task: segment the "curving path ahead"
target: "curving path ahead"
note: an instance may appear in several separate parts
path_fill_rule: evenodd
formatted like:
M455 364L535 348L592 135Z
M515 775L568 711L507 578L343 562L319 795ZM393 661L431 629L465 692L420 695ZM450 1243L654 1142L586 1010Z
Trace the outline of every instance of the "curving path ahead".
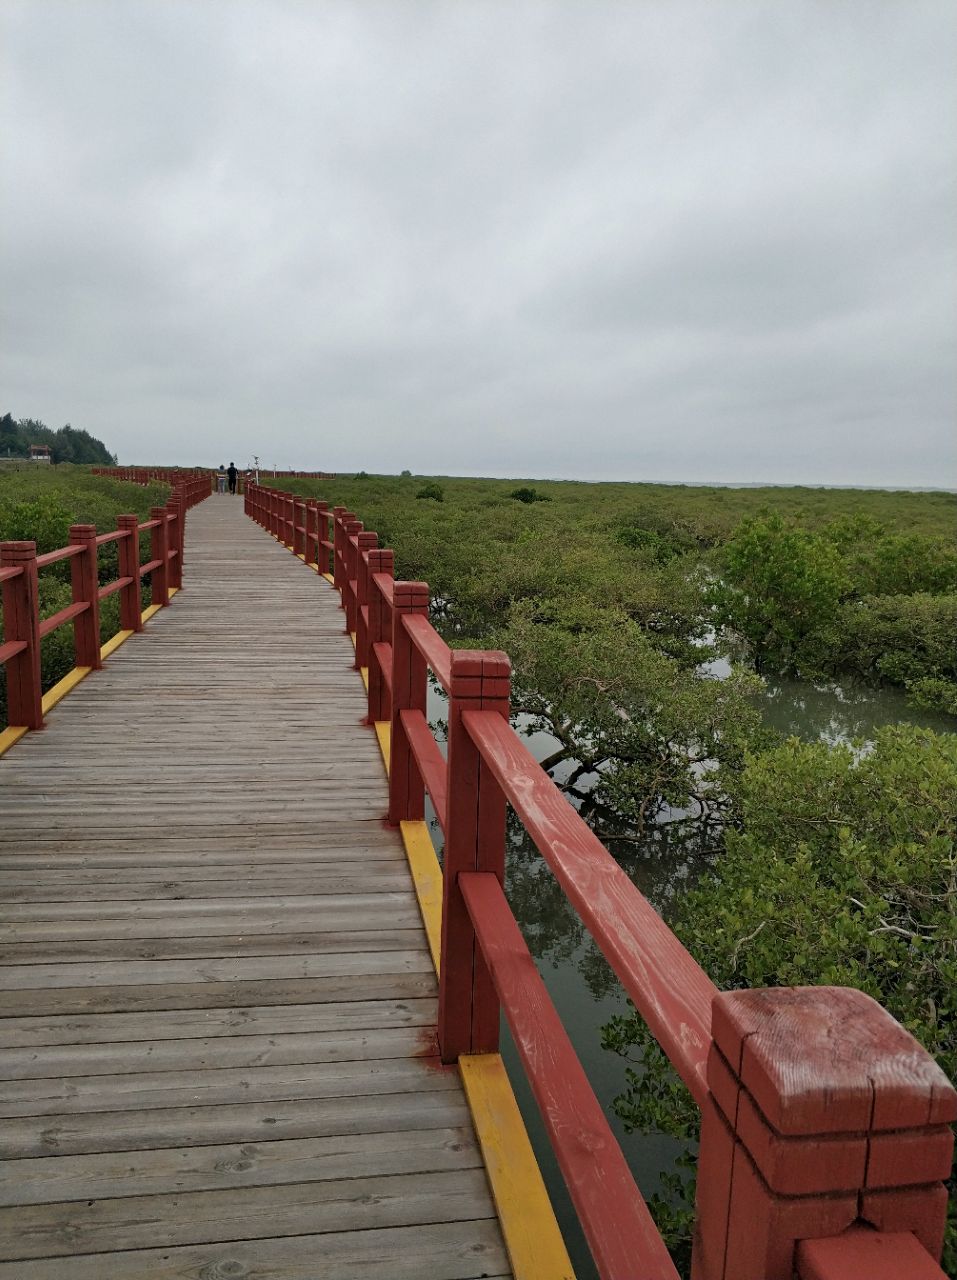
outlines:
M53 711L43 732L28 734L0 763L0 1280L305 1280L502 1277L511 1274L458 1075L435 1057L436 982L400 838L385 826L386 782L335 593L243 515L241 500L215 496L189 512L184 591Z

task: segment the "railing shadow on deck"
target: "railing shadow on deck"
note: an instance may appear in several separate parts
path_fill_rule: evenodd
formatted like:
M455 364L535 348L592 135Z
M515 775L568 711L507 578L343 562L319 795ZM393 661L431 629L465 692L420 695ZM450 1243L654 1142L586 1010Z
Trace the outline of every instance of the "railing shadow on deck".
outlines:
M957 1093L932 1058L880 1005L858 990L828 987L718 991L528 751L509 723L510 660L501 652L451 650L430 624L427 584L394 581L394 557L350 510L251 483L245 495L245 512L337 588L356 650L356 667L367 672L369 722L380 728L389 757L389 820L395 824L422 818L428 792L445 836L439 965L439 1046L445 1062L498 1050L499 1012L503 1010L601 1277L675 1278L677 1273L542 982L503 892L506 804L511 805L702 1112L692 1280L944 1280L940 1269ZM448 694L448 755L444 760L425 719L428 669Z
M113 469L94 469L98 472L145 485L155 480L169 484L172 491L165 506L151 508L150 519L141 523L135 513L118 516L118 529L99 535L94 525L78 524L69 527L69 545L37 556L35 541L0 541L0 590L2 594L3 640L0 644L0 663L6 667L7 729L0 731L0 756L30 730L42 729L45 714L92 671L101 669L106 658L129 636L140 631L155 612L168 605L172 596L182 587L186 512L210 494L209 472L198 475L176 471L152 472L147 478ZM73 626L75 667L46 694L42 692L41 639L70 622ZM38 572L64 560L70 560L72 604L41 620L38 593ZM118 592L120 599L120 630L102 646L100 642L100 603ZM98 548L118 543L119 578L99 585ZM151 603L145 611L141 606L141 582L149 575ZM150 532L149 560L140 561L140 534Z

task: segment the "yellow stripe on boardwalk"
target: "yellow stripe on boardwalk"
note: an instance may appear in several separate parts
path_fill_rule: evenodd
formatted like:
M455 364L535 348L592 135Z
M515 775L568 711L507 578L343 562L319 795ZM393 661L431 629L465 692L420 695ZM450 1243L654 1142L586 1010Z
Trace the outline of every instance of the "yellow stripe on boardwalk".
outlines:
M101 659L104 660L119 648L128 639L135 633L131 630L120 630L111 639L101 646L100 653Z
M575 1274L500 1054L463 1055L457 1060L515 1280L575 1280ZM440 971L442 891L442 871L425 821L403 821L400 828L436 973ZM387 774L390 768L390 722L376 722L374 726Z
M29 731L27 726L11 726L0 732L0 757L18 742Z
M442 872L428 830L427 823L420 821L400 821L400 829L436 973L439 974L441 942Z
M460 1056L459 1066L512 1267L517 1280L574 1280L574 1271L555 1219L554 1213L500 1054Z
M391 723L386 721L376 722L374 726L387 775L390 771L391 759Z
M41 705L44 717L51 710L91 672L92 668L88 667L74 667L70 672L42 696Z

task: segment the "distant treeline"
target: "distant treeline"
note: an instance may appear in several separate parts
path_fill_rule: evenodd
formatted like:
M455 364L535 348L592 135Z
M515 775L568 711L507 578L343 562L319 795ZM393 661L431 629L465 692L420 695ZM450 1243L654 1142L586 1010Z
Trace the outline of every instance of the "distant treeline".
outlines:
M111 465L116 463L116 458L101 441L82 429L76 429L68 424L58 429L52 429L40 421L27 418L15 420L9 412L0 417L0 459L8 457L28 458L31 445L47 445L50 449L53 463L95 464Z

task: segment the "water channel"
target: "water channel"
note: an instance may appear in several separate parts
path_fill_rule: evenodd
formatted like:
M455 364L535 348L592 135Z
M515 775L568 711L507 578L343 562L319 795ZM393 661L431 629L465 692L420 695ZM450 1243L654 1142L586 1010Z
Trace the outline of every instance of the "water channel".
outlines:
M626 1134L611 1106L624 1084L625 1060L601 1046L601 1028L613 1015L629 1011L619 983L579 921L537 850L512 816L507 854L507 892L509 901L563 1023L644 1196L660 1191L659 1174L672 1170L683 1145L664 1135ZM902 691L831 685L819 687L795 680L780 680L768 684L763 700L766 723L785 734L832 743L870 737L882 726L906 721L941 732L957 732L957 719L945 715L914 711ZM606 844L640 891L667 918L669 904L705 864L706 854L669 839L668 827L655 828L640 841L611 841ZM521 1065L503 1021L502 1054L579 1280L594 1280L597 1275ZM558 744L546 734L536 733L525 741L540 761L550 755ZM444 696L432 690L427 714L433 723L444 720ZM441 832L430 808L427 812L433 839L441 850ZM721 661L708 665L707 672L718 679L727 672Z

